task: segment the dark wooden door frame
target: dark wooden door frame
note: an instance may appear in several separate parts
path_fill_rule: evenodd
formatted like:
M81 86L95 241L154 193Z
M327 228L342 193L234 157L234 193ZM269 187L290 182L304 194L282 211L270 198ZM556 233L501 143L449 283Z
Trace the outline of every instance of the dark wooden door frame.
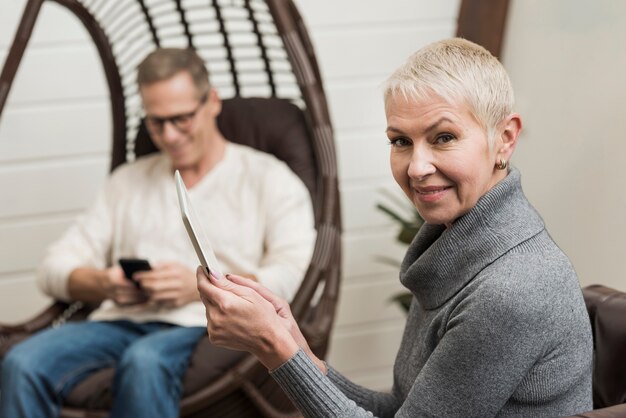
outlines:
M495 57L500 58L506 24L509 5L509 0L462 0L459 12L457 27L457 36L464 38L481 45L491 52Z

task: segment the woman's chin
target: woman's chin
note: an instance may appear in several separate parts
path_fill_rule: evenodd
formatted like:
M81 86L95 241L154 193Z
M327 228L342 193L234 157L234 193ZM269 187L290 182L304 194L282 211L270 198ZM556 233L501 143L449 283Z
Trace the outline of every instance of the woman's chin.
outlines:
M434 213L431 211L418 209L418 212L424 221L429 224L435 225L444 224L442 225L450 226L459 216L454 216L450 214L442 213Z

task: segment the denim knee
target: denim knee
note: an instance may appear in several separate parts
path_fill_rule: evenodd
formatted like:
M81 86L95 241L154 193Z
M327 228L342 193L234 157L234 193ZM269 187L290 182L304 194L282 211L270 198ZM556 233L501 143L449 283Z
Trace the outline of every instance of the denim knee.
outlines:
M0 383L0 389L3 384L15 384L20 379L24 377L33 377L41 367L41 362L38 361L36 353L34 353L22 344L18 344L10 349L2 361L1 371L2 375L2 383Z
M149 378L148 375L159 375L168 374L169 369L168 360L159 351L154 349L149 345L138 341L126 349L120 360L118 367L119 372L126 373L135 370L144 378Z

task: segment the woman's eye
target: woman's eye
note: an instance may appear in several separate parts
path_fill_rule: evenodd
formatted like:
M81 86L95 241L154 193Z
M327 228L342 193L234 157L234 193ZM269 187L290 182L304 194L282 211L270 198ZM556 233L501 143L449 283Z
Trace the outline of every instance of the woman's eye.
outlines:
M455 137L451 134L446 133L444 134L439 134L435 139L435 143L440 144L444 144L449 142L455 139Z
M399 137L397 138L393 138L389 139L389 142L391 146L396 147L404 147L410 145L411 143L407 138Z

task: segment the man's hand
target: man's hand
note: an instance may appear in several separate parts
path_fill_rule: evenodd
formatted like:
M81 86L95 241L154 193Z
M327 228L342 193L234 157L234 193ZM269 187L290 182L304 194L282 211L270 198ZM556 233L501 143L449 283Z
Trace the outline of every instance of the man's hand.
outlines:
M91 303L99 303L106 299L110 299L120 306L124 306L137 304L145 302L146 298L145 294L130 281L125 278L122 270L118 265L102 270L90 268L78 268L72 271L69 278L69 291L71 299Z
M137 288L137 286L127 279L125 278L124 273L118 265L105 269L101 278L101 285L105 292L107 298L113 300L118 306L125 306L134 305L146 302L146 296L144 292Z
M152 265L152 270L138 272L134 274L133 278L139 282L148 299L148 303L155 306L170 308L177 308L194 301L199 301L200 299L197 289L197 284L195 272L180 264L175 262L166 262Z

